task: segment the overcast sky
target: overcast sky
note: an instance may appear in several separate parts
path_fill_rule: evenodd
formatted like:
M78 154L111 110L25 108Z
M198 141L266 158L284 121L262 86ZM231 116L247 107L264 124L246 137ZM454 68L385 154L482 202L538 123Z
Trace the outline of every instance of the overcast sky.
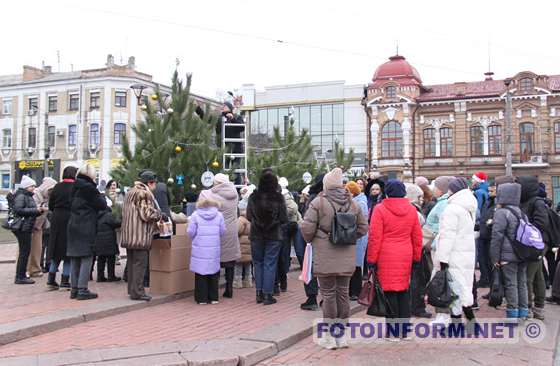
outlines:
M364 84L370 81L376 67L396 52L397 40L400 51L418 70L425 84L481 80L488 67L488 55L490 50L491 68L497 78L505 78L525 69L540 74L560 74L560 48L558 44L558 18L560 2L552 1L407 1L399 1L221 0L176 1L116 0L75 1L63 0L3 1L0 28L3 35L0 62L0 75L21 73L23 63L40 67L42 59L57 71L57 50L60 50L61 70L103 67L108 52L114 54L117 62L134 55L139 70L153 75L156 81L168 83L178 57L180 61L179 71L194 73L193 88L197 92L214 98L217 89L232 90L246 83L255 83L259 89L269 85L335 80L345 80L350 84Z

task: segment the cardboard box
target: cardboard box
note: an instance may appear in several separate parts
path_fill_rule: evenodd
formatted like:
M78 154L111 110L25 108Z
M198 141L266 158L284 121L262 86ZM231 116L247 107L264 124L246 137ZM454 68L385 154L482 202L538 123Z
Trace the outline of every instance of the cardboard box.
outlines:
M158 239L153 241L150 253L150 271L157 271L170 272L188 269L189 267L191 252L191 241L189 237L185 235L181 236L174 236L170 239Z
M175 231L176 235L180 236L183 235L187 235L187 231L188 223L179 223L175 225Z
M185 270L173 271L174 272L152 271L150 273L150 293L157 294L169 295L181 293L194 290L194 282L195 274L186 268Z

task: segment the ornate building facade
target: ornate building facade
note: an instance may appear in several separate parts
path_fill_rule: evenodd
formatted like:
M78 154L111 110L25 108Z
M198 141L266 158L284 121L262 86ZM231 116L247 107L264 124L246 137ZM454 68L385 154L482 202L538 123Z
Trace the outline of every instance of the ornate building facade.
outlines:
M537 175L547 186L549 193L554 193L555 201L560 201L560 75L540 75L527 71L509 77L509 90L512 100L512 130L507 132L505 121L507 88L504 80L493 80L491 71L485 74L485 80L474 82L460 82L438 85L424 85L418 71L401 56L395 56L377 68L371 82L364 89L363 104L367 120L368 141L366 169L376 174L400 178L411 182L416 175L431 178L446 174L470 177L474 172L482 170L492 177L505 174L506 138L510 132L513 149L513 175Z

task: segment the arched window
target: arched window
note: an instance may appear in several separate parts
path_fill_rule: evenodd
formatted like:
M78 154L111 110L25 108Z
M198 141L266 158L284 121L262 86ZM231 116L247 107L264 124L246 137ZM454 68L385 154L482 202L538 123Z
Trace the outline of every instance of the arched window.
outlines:
M532 92L533 90L533 80L530 78L524 78L519 80L519 91L524 94L528 94Z
M435 129L433 128L427 128L423 130L423 145L424 157L435 157L436 155L436 150Z
M99 123L93 123L90 125L89 136L89 141L90 145L97 145L97 147L100 143Z
M401 126L398 122L394 121L389 121L383 126L382 133L382 149L381 154L382 158L402 158L403 154L402 147L402 131Z
M520 153L522 161L528 161L533 154L534 150L534 124L526 122L528 123L523 123L519 125L520 141Z
M502 155L502 134L500 125L490 125L488 128L488 141L489 155Z
M443 157L449 157L453 155L453 133L452 128L451 128L445 127L447 128L441 128L440 131L440 156Z
M396 86L387 86L385 90L385 97L388 99L395 99L397 96L396 92L397 90Z
M114 126L114 144L117 145L121 145L123 144L126 132L126 125L123 123L115 123Z
M470 140L471 152L471 156L479 156L483 155L484 149L484 141L483 130L482 126L474 126L470 128Z

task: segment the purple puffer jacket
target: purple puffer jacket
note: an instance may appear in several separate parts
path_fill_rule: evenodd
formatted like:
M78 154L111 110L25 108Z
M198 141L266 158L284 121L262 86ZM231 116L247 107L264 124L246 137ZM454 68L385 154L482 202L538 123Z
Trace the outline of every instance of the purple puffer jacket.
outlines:
M190 266L191 271L201 275L216 274L220 269L220 255L221 237L225 232L225 225L223 216L216 207L199 208L191 215L187 231L188 235L192 238L192 246Z

